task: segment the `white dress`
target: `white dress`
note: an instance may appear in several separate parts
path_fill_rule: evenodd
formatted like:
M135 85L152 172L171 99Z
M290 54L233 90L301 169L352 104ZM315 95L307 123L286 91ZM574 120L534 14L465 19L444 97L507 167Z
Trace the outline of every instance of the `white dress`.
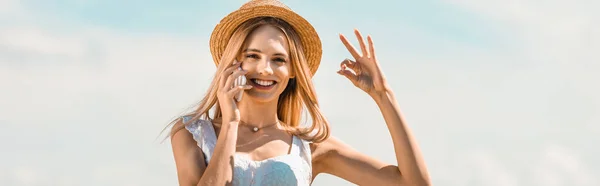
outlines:
M309 142L293 135L291 150L289 154L274 157L259 161L254 161L238 154L234 155L233 186L268 186L272 185L283 186L303 186L310 185L312 178L312 173L311 154ZM199 119L186 126L186 128L193 136L205 157L204 161L208 164L212 156L215 145L217 140L215 131L210 121ZM186 122L192 117L186 116L182 120Z

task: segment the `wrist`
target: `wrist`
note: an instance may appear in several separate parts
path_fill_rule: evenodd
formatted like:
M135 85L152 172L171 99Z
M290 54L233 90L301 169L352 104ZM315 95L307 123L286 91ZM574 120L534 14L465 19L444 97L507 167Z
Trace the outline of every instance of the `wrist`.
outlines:
M223 124L225 126L232 126L236 127L238 126L240 122L238 121L224 121Z
M370 96L375 102L380 103L387 100L393 100L393 95L394 95L392 91L390 90L385 90L383 91L376 91L368 94L370 95Z
M234 119L233 119L230 117L223 116L220 120L217 121L218 125L221 127L237 126L239 123L239 121L237 121Z
M233 132L236 132L238 130L239 122L235 121L223 121L220 126L219 133L221 135L228 136L230 135L226 135L231 133Z

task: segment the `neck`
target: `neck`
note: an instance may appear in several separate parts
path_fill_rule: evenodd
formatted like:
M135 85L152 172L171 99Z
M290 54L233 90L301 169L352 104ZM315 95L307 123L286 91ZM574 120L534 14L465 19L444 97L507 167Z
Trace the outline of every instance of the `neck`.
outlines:
M238 107L240 111L241 122L247 125L253 126L259 128L277 123L279 120L277 116L277 109L278 99L268 102L257 102L253 100L249 99L243 99L238 103Z

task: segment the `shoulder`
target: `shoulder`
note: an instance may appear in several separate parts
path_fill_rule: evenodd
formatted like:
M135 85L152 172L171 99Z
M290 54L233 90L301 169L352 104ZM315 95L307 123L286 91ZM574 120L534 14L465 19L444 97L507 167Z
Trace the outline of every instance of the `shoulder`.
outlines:
M352 148L339 139L333 136L328 137L325 141L318 143L310 143L311 152L312 152L314 158L317 159L322 158L333 153L340 153L338 152L344 149L348 149Z
M171 138L175 137L177 135L183 135L180 133L189 133L188 131L190 128L190 122L189 122L192 118L193 117L189 115L185 115L180 117L175 120L170 133ZM183 129L188 129L186 130L181 130ZM191 123L193 123L192 121Z
M205 133L201 132L206 129L202 129L208 127L213 128L213 122L204 119L196 118L190 115L179 117L173 125L173 126L171 130L171 137L172 139L179 135L184 136L192 137L194 140L198 141L200 137Z
M171 140L176 140L182 138L188 141L195 141L199 142L200 139L203 135L203 128L207 128L207 127L212 125L212 122L208 120L197 118L191 115L180 116L177 120L175 120L170 132Z
M198 144L194 137L200 133L194 133L194 126L197 125L197 121L191 121L191 117L184 116L179 118L175 121L171 130L171 144L177 172L178 179L180 184L196 185L206 167L204 160L204 156L200 148L198 148Z
M330 137L323 141L319 143L310 143L310 146L312 154L312 160L313 166L315 170L312 172L318 173L323 172L324 168L325 168L331 164L333 158L334 159L346 150L351 150L351 147L346 144L339 139L331 135Z
M188 116L183 116L175 120L170 132L171 142L173 143L189 141L193 141L191 131L190 133L189 119L192 117Z

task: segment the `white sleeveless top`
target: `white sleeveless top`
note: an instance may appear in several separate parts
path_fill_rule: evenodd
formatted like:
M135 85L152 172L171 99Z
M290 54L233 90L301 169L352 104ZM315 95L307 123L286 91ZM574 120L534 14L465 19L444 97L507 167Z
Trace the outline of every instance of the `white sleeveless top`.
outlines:
M259 161L254 161L238 154L235 154L234 159L233 181L232 185L237 186L268 186L272 185L283 186L305 186L311 184L312 176L311 154L309 142L293 135L291 150L289 154L274 157ZM217 140L215 131L210 121L199 119L186 126L186 128L193 136L197 144L204 154L206 165L210 161ZM188 121L191 117L187 116L182 118L184 123Z

